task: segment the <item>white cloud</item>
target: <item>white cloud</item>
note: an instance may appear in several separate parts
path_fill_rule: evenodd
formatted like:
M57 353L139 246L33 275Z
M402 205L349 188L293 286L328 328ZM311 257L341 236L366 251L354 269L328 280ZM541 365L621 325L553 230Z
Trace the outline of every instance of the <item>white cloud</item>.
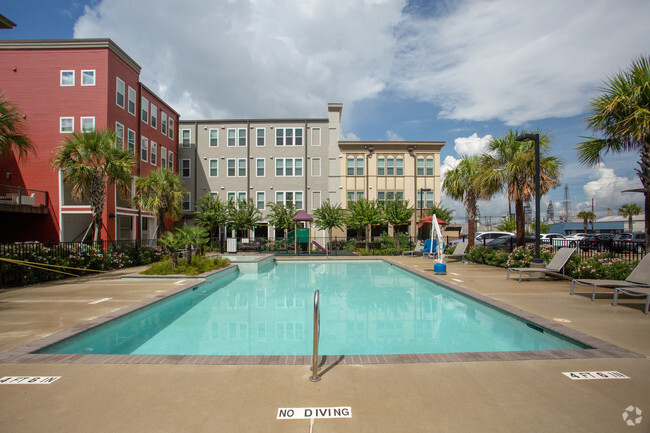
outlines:
M486 135L483 137L478 137L478 134L475 132L474 134L468 137L459 137L454 140L455 144L454 149L458 155L477 155L487 151L489 144L493 137L490 135Z
M344 141L360 141L360 137L359 137L355 134L351 132L347 133L342 133L341 136L341 140Z
M608 207L614 215L622 205L628 203L638 203L643 209L643 194L639 193L621 193L626 190L642 188L641 180L637 177L629 178L617 176L613 169L607 168L602 164L594 169L594 174L589 178L593 179L584 185L583 190L588 200L578 204L574 210L574 214L582 210L591 210L591 198L594 198L594 204L597 209L596 213L598 217L606 215Z
M427 18L407 17L399 28L398 53L394 66L394 87L414 98L436 103L443 108L441 116L446 118L476 120L499 119L510 125L520 125L531 120L577 115L584 111L587 101L601 85L604 77L628 65L631 59L647 52L647 18L650 14L650 3L646 0L630 0L623 2L612 0L549 0L541 2L536 0L469 0L456 3L444 14Z
M386 134L386 139L389 141L405 141L405 139L394 132L390 130L387 130L385 136Z
M375 96L384 89L389 78L395 42L393 29L400 21L404 0L367 1L327 0L277 2L257 0L230 1L201 0L179 3L174 0L159 0L155 3L127 0L103 0L94 6L86 7L84 15L76 22L74 34L75 38L110 37L143 67L141 79L186 118L261 117L325 117L327 102L341 102L347 104Z

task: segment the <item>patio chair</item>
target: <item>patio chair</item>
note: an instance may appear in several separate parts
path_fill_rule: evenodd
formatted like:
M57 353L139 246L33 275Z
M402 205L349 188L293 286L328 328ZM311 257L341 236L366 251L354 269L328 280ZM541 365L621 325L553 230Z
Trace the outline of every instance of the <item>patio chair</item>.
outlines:
M545 268L508 268L507 273L507 279L509 279L509 275L511 271L515 272L519 272L519 283L522 279L522 273L527 272L527 273L536 272L544 273L546 275L567 278L561 271L575 250L575 248L564 247L564 248L559 249L551 261L547 264Z
M415 256L413 255L418 255L422 254L422 248L424 247L423 243L419 240L418 240L415 245L414 250L410 251L403 251L402 253L403 257L405 255Z
M446 255L447 258L453 258L464 263L465 263L466 249L467 251L468 242L460 242L456 244L456 248L452 254Z
M648 314L650 306L650 287L641 287L627 288L617 287L615 288L613 304L614 306L618 305L618 298L619 292L621 292L631 296L646 296L646 301L644 309L644 314Z
M591 300L594 302L597 288L602 287L611 289L620 288L629 288L650 287L650 254L646 254L642 260L637 265L630 275L624 280L581 279L576 279L572 280L570 295L574 295L575 284L590 286L593 288Z

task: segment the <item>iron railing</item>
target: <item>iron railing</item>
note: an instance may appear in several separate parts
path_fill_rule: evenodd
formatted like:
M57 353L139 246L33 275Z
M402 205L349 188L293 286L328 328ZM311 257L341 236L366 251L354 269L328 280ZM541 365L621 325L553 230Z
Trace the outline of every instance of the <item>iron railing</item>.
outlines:
M7 185L0 185L0 204L6 204L26 206L37 207L48 207L48 192Z

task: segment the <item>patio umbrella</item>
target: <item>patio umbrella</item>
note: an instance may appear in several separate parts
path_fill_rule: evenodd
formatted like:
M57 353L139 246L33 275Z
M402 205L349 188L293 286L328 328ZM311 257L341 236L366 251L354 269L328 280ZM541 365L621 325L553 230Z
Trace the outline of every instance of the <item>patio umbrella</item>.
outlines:
M419 220L418 224L417 228L421 228L423 225L427 224L431 224L433 220L433 216L426 216ZM437 221L439 225L448 225L449 223L444 221L437 217Z

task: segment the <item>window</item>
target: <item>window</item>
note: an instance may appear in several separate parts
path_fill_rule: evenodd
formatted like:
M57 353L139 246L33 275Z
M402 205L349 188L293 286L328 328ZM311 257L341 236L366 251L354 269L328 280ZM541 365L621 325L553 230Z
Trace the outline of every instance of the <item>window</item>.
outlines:
M174 153L171 151L169 151L168 165L170 170L173 172L174 168Z
M393 200L403 201L403 192L401 191L378 191L378 196L377 201L378 203L382 203L385 201L395 201Z
M81 132L90 132L94 130L95 128L95 117L81 117Z
M145 137L141 137L141 160L145 162L149 161L148 160L148 154L149 150L148 145L148 139Z
M280 146L284 145L284 129L282 128L277 128L276 131L276 146Z
M311 145L314 146L321 146L321 129L320 127L316 127L311 129Z
M311 209L314 210L320 208L322 203L321 198L321 192L319 191L312 191L312 204Z
M128 87L128 105L127 109L129 113L135 116L136 114L136 92L134 88Z
M295 170L295 176L302 176L303 174L303 167L302 169L303 159L301 158L296 158L294 162Z
M136 145L136 135L134 130L128 129L128 133L127 140L128 150L132 152L133 153L135 153Z
M227 131L227 146L229 147L233 147L235 146L236 138L236 129L230 128Z
M167 127L167 114L161 111L161 132L166 135Z
M287 205L289 203L293 202L296 209L303 209L303 193L300 191L277 191L276 194L276 203L281 204Z
M189 191L184 197L182 203L182 210L185 211L190 211L191 209L191 194Z
M427 158L426 161L426 175L429 176L433 176L434 174L434 159L432 158Z
M174 138L174 118L173 120L170 116L169 121L169 128L168 137L173 140Z
M245 158L241 158L239 159L238 160L238 177L245 177L247 172L247 161Z
M61 117L60 120L60 132L63 133L73 133L74 131L74 117Z
M96 71L94 70L82 70L81 73L81 86L94 86L96 85L96 81L95 77Z
M302 136L303 132L302 128L296 128L295 131L294 135L295 137L295 145L298 146L302 146L303 144L303 139L302 141L303 134Z
M303 136L303 132L302 128L276 128L276 146L302 146L303 142L302 138Z
M181 177L186 178L192 177L191 176L191 160L189 159L181 159Z
M403 176L404 174L404 162L403 158L399 157L397 158L396 159L396 170L395 174L398 176Z
M234 202L236 198L236 193L234 192L228 192L227 195L227 200L228 202L232 201Z
M347 175L350 176L354 176L354 169L355 159L352 157L348 157L347 160Z
M293 141L293 129L289 128L286 128L285 131L285 145L288 146L293 146L294 142Z
M188 148L190 147L191 134L191 130L189 129L185 129L181 130L181 147Z
M152 128L157 129L157 108L155 105L151 104L150 109L151 107L151 119L150 124Z
M257 209L262 210L266 209L265 208L265 192L257 192L256 195L256 205Z
M276 176L284 176L284 159L282 158L278 158L275 160L276 172Z
M434 192L432 191L418 191L418 200L417 207L421 209L423 208L423 204L422 200L424 199L424 208L428 209L433 207L434 197Z
M230 177L235 177L236 175L236 160L234 159L228 159L227 162L227 176Z
M124 148L124 125L120 124L121 123L116 122L115 129L115 141L116 147L120 148Z
M320 157L316 157L311 159L311 176L314 177L320 177L321 175L321 159Z
M360 191L348 191L347 194L347 202L356 201L364 198L364 192Z
M257 128L256 131L256 138L257 136L256 145L259 146L265 146L265 128Z
M156 166L157 164L157 143L152 141L151 143L151 147L150 160L151 165Z
M142 97L141 100L141 121L148 124L149 122L149 104L148 100L144 97Z
M390 157L389 157L387 158L386 159L386 175L388 176L392 176L396 173L395 172L394 168L395 162L394 158Z
M219 130L217 129L210 129L209 132L209 147L218 147L218 142Z
M210 159L209 162L209 176L212 177L217 177L218 175L218 159Z
M122 108L125 108L125 83L120 78L116 78L116 104Z
M60 73L60 86L64 87L73 86L75 85L75 71L73 70L61 70Z
M356 161L356 175L359 176L363 176L364 174L364 158L362 157L358 157Z
M283 177L291 177L295 176L298 177L303 175L303 158L276 158L276 176Z
M380 176L384 176L385 174L385 158L381 157L377 158L377 175Z
M247 129L243 128L239 128L241 129L238 129L238 146L243 147L247 145L246 141L247 137Z
M242 201L246 201L247 199L247 197L246 192L238 192L238 202L244 200Z
M161 168L167 168L167 150L166 148L161 146L160 161L161 159Z
M259 177L265 177L265 159L263 158L257 158L256 161L256 176Z
M418 159L417 157L417 162L416 175L419 176L424 176L425 174L425 159L420 157Z

